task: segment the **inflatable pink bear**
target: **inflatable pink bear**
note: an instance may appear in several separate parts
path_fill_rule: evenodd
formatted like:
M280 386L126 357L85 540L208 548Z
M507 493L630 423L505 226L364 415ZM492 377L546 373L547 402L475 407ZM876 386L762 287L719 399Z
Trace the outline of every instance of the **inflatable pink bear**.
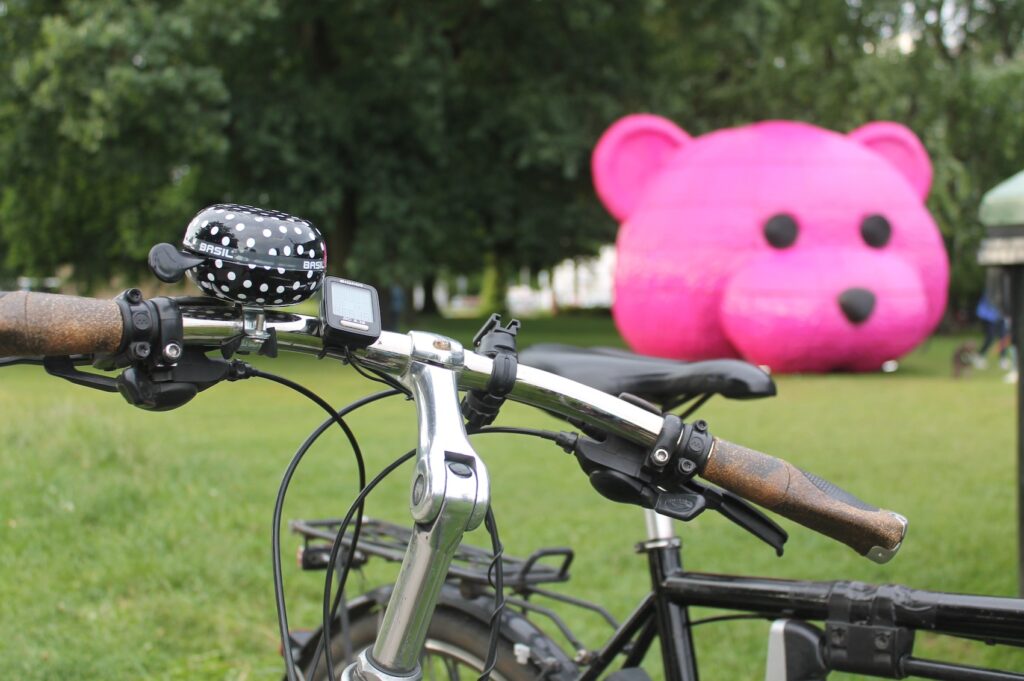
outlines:
M617 241L614 317L620 333L634 350L645 354L693 360L737 356L780 372L870 371L916 347L938 323L946 303L949 267L941 235L924 205L933 174L929 157L917 137L902 124L873 122L845 135L800 122L770 121L693 137L665 119L650 115L630 115L616 122L601 138L591 159L596 190L608 211L622 222Z

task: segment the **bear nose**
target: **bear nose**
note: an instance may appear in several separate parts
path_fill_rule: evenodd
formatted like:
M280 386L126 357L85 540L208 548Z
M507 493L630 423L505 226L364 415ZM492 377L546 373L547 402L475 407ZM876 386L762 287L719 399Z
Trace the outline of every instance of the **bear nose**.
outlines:
M875 296L871 291L861 288L851 288L844 291L838 298L839 305L845 317L853 324L859 324L868 319L874 308L876 300Z

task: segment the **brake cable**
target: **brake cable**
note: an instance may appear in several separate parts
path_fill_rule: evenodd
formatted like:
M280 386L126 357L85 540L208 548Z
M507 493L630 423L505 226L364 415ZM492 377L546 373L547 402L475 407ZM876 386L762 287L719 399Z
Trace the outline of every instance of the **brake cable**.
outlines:
M331 589L334 567L337 563L346 530L357 507L375 487L402 464L416 455L416 449L407 452L382 470L360 493L352 503L336 534L328 561L323 604L324 609L320 640L313 658L313 665L306 677L314 678L322 654L326 659L329 678L336 678L330 646L324 644L330 639L329 632L341 599L337 598L331 603ZM492 512L489 508L484 521L492 541L492 549L495 557L492 561L495 578L495 606L492 612L488 655L484 663L484 672L480 677L480 681L485 681L495 666L501 613L504 609L502 547ZM495 433L529 435L556 442L557 433L549 431L511 427L485 427L472 431L469 435ZM342 593L346 584L356 546L354 539L339 576L338 597Z
M312 670L307 676L311 679L315 674L321 654L325 655L329 678L336 678L331 649L329 643L331 622L334 615L331 600L331 588L335 565L339 555L346 529L355 514L362 509L362 505L365 499L376 486L401 465L414 457L417 453L417 449L412 449L388 465L360 490L341 523L332 547L326 570L323 603L323 621L321 627L321 636L315 653ZM352 548L348 553L340 575L338 593L343 593L355 551L357 538L353 535L354 539Z
M487 657L481 674L477 681L488 681L491 673L495 668L497 663L497 650L500 633L500 619L505 607L504 586L504 570L503 559L504 547L500 540L493 510L490 506L485 517L485 526L491 538L493 558L488 569L488 579L495 592L494 605L489 622L490 626ZM493 570L494 576L492 582L491 575Z
M399 381L393 377L379 370L362 366L356 357L351 352L350 348L345 348L345 359L349 365L351 365L355 371L368 380L385 384L399 391L405 395L407 399L412 399L412 394L410 390Z
M280 554L280 527L286 493L296 469L310 447L332 423L338 423L345 433L353 449L359 472L359 483L361 490L365 485L365 465L356 437L344 420L344 416L363 406L399 393L393 390L379 392L352 403L337 412L324 400L308 389L287 379L252 368L250 375L273 381L297 391L325 409L332 416L311 433L296 452L284 473L274 506L272 533L272 556L275 599L287 675L290 681L296 681L293 655L290 642ZM362 508L360 507L355 531L357 539L362 522Z
M324 606L324 619L310 677L315 674L321 654L325 655L329 676L334 677L332 649L324 643L329 641L331 622L336 614L352 564L362 525L364 503L367 496L383 479L415 455L416 450L411 450L385 468L367 485L365 479L365 464L357 438L342 417L377 400L400 394L409 397L409 392L394 380L371 369L379 378L370 375L350 355L349 362L363 377L390 385L391 389L373 394L351 403L337 413L325 400L311 390L289 379L258 369L242 362L238 378L259 377L287 387L303 395L325 410L330 416L311 433L296 452L284 473L274 508L272 534L272 555L275 598L288 681L296 681L294 657L289 634L280 555L280 526L286 494L295 471L314 442L335 422L341 427L353 449L358 468L360 492L343 520L333 544L325 581ZM505 606L503 549L493 512L489 507L485 519L485 526L491 539L493 557L488 570L488 578L495 591L494 606L489 621L490 627L487 658L478 681L486 681L496 665L498 644L500 636L500 618ZM339 579L337 598L331 601L331 582L344 534L355 515L351 550L346 557ZM529 435L558 442L558 433L526 428L485 426L472 429L470 434L501 433ZM34 358L13 358L2 365L42 363Z
M499 536L498 530L492 508L489 506L485 519L485 526L491 539L493 557L488 569L488 579L495 592L494 603L489 622L490 628L487 655L479 681L487 681L497 662L497 649L500 636L500 620L506 604L504 593L504 567L503 558L504 548ZM559 443L559 434L550 431L517 427L504 427L486 426L470 431L469 435L490 433L528 435Z

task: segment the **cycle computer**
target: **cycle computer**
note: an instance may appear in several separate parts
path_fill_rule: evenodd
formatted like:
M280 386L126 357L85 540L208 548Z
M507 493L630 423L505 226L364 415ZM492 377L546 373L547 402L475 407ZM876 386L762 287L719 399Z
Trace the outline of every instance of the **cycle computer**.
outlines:
M334 348L360 348L368 346L377 340L381 334L381 323L379 303L377 292L372 286L336 277L326 277L324 281L322 311L324 346Z

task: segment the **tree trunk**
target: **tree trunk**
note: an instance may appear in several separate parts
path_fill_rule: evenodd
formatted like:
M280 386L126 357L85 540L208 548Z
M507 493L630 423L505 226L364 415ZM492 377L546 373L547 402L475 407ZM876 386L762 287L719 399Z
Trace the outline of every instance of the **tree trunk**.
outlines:
M437 275L432 273L425 277L422 285L424 298L421 312L423 315L436 316L440 316L440 310L434 295L434 289L437 282Z
M346 263L355 245L358 228L358 193L352 189L344 189L343 194L343 201L340 213L334 222L329 234L328 247L328 273L337 276L344 276Z
M485 265L483 273L478 313L482 316L487 316L493 312L506 313L507 281L506 264L496 251L490 251L485 256Z

